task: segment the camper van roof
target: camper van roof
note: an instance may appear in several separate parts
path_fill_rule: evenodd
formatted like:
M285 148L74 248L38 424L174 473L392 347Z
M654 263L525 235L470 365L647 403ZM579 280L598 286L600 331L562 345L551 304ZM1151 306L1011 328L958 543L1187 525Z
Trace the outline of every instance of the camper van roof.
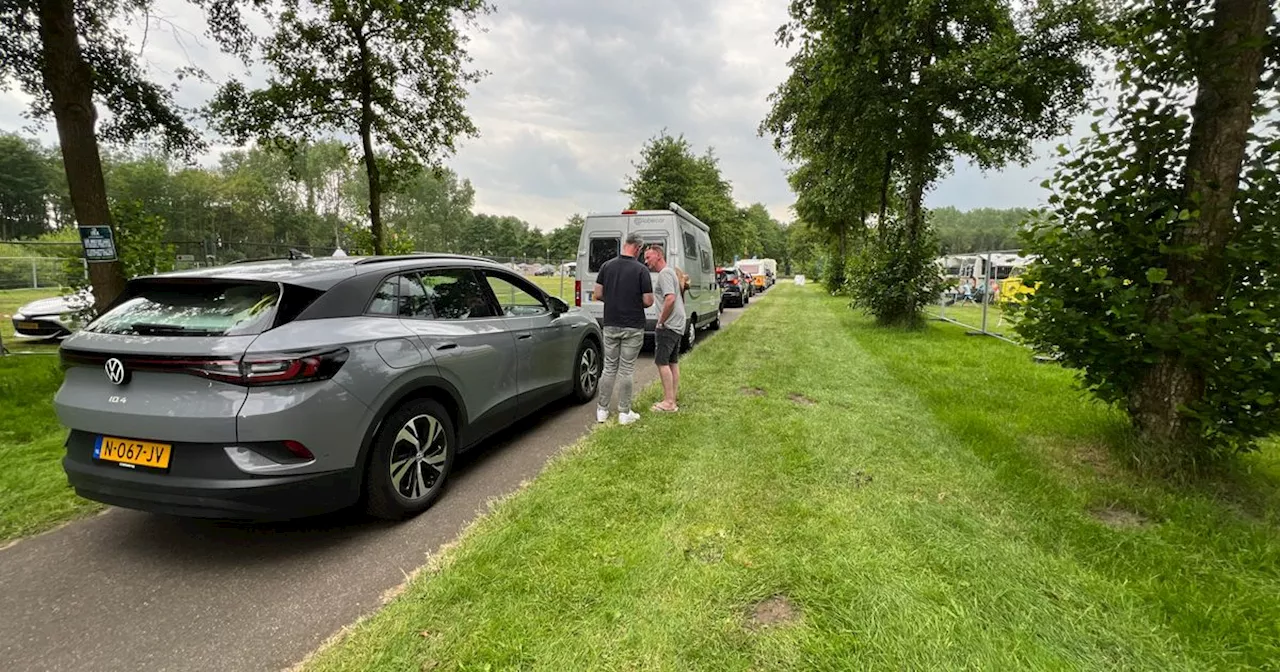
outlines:
M650 216L679 215L706 233L710 233L709 227L695 216L685 210L675 203L671 203L668 210L638 210L628 209L611 212L594 212L588 213L587 218L596 217L639 216Z

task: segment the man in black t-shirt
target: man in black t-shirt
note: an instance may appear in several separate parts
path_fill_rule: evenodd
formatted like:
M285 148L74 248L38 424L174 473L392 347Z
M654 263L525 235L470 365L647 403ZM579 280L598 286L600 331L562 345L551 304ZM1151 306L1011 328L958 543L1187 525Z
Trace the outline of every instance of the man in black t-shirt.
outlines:
M604 263L598 272L593 293L593 299L604 303L603 335L604 339L604 367L598 399L597 422L607 422L615 380L619 382L618 399L619 423L624 425L634 423L640 416L631 409L634 365L643 344L646 322L645 309L653 305L652 281L649 270L637 257L644 241L637 233L631 233L624 241L621 255Z

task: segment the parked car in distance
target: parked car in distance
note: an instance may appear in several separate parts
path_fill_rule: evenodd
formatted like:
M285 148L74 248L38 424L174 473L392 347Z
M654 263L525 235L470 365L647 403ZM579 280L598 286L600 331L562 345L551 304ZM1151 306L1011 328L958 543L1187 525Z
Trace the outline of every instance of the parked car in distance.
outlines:
M394 257L344 257L245 263L133 279L114 306L62 343L60 353L67 375L53 402L60 421L70 429L63 465L71 484L80 496L114 505L183 516L237 519L283 519L327 512L360 503L375 516L396 520L423 511L439 496L457 454L560 397L592 400L602 368L600 330L594 320L499 264L479 258L431 254Z
M84 289L78 292L35 300L21 306L11 317L15 333L21 336L44 339L60 339L71 335L77 327L77 313L94 304L91 289Z
M717 279L722 289L722 306L743 307L749 303L752 292L752 284L734 268L717 268Z

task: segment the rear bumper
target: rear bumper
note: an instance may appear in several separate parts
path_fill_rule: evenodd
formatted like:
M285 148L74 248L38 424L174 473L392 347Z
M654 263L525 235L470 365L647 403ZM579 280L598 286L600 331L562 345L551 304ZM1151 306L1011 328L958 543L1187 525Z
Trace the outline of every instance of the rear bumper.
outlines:
M86 435L74 431L68 441L63 466L69 482L79 496L106 504L144 511L186 517L264 521L293 519L340 510L357 502L360 495L360 475L356 469L306 474L255 476L238 471L218 446L178 445L174 447L173 467L167 472L128 468L92 459L92 448L85 449ZM202 453L200 458L192 459L196 449ZM185 457L183 465L176 461Z

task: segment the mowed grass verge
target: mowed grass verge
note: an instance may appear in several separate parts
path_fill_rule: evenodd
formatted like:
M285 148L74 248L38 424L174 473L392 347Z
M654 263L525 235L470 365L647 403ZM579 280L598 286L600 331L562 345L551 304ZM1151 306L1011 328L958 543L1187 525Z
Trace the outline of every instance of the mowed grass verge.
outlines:
M57 524L101 509L100 505L77 497L68 484L61 466L66 432L58 423L51 403L63 376L56 356L43 355L0 357L0 431L0 542L49 529Z
M307 662L310 670L632 669L707 670L812 669L1264 669L1280 660L1280 547L1274 450L1243 461L1253 472L1218 492L1176 490L1135 480L1110 467L1103 445L1123 423L1074 389L1068 371L1032 363L1027 351L944 324L916 334L880 330L816 289L780 285L725 332L705 341L685 363L681 415L646 415L636 427L605 426L552 463L530 488L501 503L384 609ZM638 408L657 398L649 389Z

